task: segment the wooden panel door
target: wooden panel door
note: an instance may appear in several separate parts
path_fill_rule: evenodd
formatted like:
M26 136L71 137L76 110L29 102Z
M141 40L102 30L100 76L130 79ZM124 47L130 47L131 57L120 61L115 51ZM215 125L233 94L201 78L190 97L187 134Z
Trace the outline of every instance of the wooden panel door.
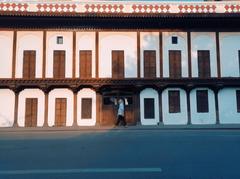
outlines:
M112 51L112 78L119 79L124 78L124 51L123 51L116 50Z
M88 50L82 50L84 51L80 51L79 54L80 60L79 65L80 63L80 68L79 68L80 70L79 75L80 73L80 78L92 78L92 51Z
M56 98L55 103L55 126L58 127L66 126L66 113L67 103L67 99L65 98Z
M199 50L198 53L198 76L201 78L209 78L211 76L210 65L210 51L208 50Z
M30 50L25 50L23 53L23 78L27 79L31 79L35 78L36 62L36 51Z
M55 51L54 52L53 67L53 77L56 78L65 78L65 51L59 50Z
M25 127L36 127L37 125L37 113L38 103L38 99L36 98L26 98L25 107Z
M82 98L81 105L81 118L84 119L91 119L92 117L92 98Z
M181 76L182 71L181 62L181 51L177 50L170 50L169 53L169 77L172 78L181 78L182 74Z
M149 50L145 50L144 53L144 77L147 78L155 78L156 76L156 51Z

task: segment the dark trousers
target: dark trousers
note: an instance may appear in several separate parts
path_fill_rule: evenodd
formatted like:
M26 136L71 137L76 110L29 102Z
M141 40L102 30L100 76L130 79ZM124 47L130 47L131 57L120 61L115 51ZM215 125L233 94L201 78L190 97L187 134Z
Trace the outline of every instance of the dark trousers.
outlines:
M122 123L123 126L126 126L126 121L124 116L120 115L118 115L116 125L118 125Z

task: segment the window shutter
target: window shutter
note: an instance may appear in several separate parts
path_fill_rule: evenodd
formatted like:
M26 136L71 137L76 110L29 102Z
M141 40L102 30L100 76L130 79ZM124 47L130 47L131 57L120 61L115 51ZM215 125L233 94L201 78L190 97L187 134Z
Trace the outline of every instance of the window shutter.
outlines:
M56 98L55 101L55 126L65 126L66 124L66 114L67 102L66 98Z
M181 51L177 50L170 50L169 53L169 74L170 78L181 78L182 69L180 68L182 68L181 65Z
M36 98L26 98L25 107L25 127L36 127L37 125L37 113L38 99Z
M236 93L237 109L237 112L240 113L240 90L237 90Z
M124 51L113 50L112 53L112 78L117 78L115 79L124 78Z
M154 98L144 98L144 118L147 119L151 119L155 118L155 111L154 102Z
M198 76L201 78L209 78L211 76L210 63L210 51L208 50L199 50L198 53Z
M149 78L155 78L156 76L156 51L146 50L144 52L144 77Z
M180 106L180 92L176 90L170 90L172 91L168 91L169 101L169 113L179 113L181 111Z
M196 94L197 98L197 112L200 113L205 113L209 112L208 97L208 91L206 90L197 90Z
M80 77L83 78L91 78L92 76L92 51L88 50L83 50L81 51L80 52L80 64L79 62L80 66Z
M91 119L92 117L92 98L82 98L81 111L81 118L84 119Z
M29 50L25 50L23 53L23 78L30 79L31 79L35 78L36 62L35 63L36 59L36 51Z
M53 77L56 78L65 78L65 51L56 50L58 51L54 51L54 55L53 68Z

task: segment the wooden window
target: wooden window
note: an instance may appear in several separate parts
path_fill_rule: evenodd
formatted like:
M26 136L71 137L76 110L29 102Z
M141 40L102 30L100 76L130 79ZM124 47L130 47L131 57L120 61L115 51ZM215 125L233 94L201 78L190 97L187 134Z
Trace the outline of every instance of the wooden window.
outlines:
M169 113L179 113L180 111L180 91L174 90L170 90L172 91L168 91L169 103Z
M29 50L25 50L23 53L23 78L30 79L35 78L36 61L36 51Z
M238 57L239 69L239 77L240 75L240 50L238 50Z
M81 105L81 118L84 119L91 119L92 117L92 98L82 98Z
M67 125L66 124L66 113L67 103L67 99L65 98L56 98L55 103L55 126L59 127Z
M26 98L25 107L25 127L36 127L37 125L37 113L38 103L38 99L36 98Z
M210 51L208 50L198 50L198 76L201 78L209 78L211 76L210 65Z
M144 118L147 119L151 119L155 118L155 111L154 102L154 98L144 98Z
M112 78L117 78L115 79L124 78L124 51L119 51L117 50L115 51L116 50L112 51Z
M57 36L57 44L63 44L63 36Z
M237 90L236 93L237 109L237 112L240 113L240 90Z
M178 37L174 36L172 38L172 44L178 44Z
M65 51L60 50L56 50L55 52L54 50L54 54L53 69L53 77L56 78L65 78Z
M205 113L209 112L208 96L208 91L206 90L197 90L196 94L197 106L197 112L200 113Z
M144 53L144 77L147 78L155 78L156 76L156 51L149 50L145 50Z
M181 51L177 50L169 50L169 74L170 78L181 78Z
M84 50L79 52L80 62L79 61L80 67L80 71L79 73L81 78L91 78L92 76L92 51L90 50Z

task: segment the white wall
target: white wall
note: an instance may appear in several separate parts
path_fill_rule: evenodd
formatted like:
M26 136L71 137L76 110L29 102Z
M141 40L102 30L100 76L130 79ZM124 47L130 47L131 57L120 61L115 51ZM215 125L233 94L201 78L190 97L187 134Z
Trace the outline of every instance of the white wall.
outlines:
M142 91L141 90L140 97L140 116L141 124L144 125L157 125L159 122L159 99L158 92L156 90L149 88L147 88ZM155 118L151 119L145 119L144 116L144 110L148 110L146 109L144 109L144 98L154 98L154 110L155 114L154 115Z
M12 60L13 42L13 32L11 31L0 31L0 55L1 53L0 60L0 78L11 78L12 76Z
M169 50L180 50L181 52L182 71L182 77L188 77L188 62L187 37L187 33L185 32L163 32L163 77L169 77ZM178 38L178 44L172 44L172 36L177 36Z
M0 89L0 127L11 127L13 125L14 121L14 112L15 100L15 96L14 92L8 89Z
M215 33L211 32L194 32L192 33L191 34L191 45L192 49L191 53L192 61L192 77L198 77L198 56L197 51L200 50L209 50L210 52L210 61L211 77L217 77L217 65L216 46L216 38Z
M219 34L220 46L220 53L221 69L221 73L222 77L239 77L240 75L239 67L238 50L240 50L240 33L221 33Z
M26 98L37 98L38 100L38 101L37 108L38 106L37 113L37 125L38 127L43 126L44 122L44 112L45 100L45 96L43 92L39 89L25 89L19 93L19 97L18 114L18 124L20 127L24 127L25 125L25 112L26 102Z
M125 76L126 78L131 77L137 77L137 33L135 32L100 32L99 35L99 48L100 46L99 53L99 77L106 78L111 78L112 76L112 59L111 54L112 50L124 50L124 58L125 72Z
M226 123L230 124L230 123L234 124L235 123L240 123L240 113L237 113L237 105L236 94L236 90L240 90L238 87L238 89L232 88L225 88L221 90L220 90L218 94L219 108L219 115L220 123L224 124Z
M187 116L187 100L186 93L183 89L177 88L166 88L162 93L162 103L163 119L163 123L166 124L187 124L188 119ZM168 92L170 90L180 90L180 112L178 113L169 113L169 109Z
M49 99L48 108L49 106L48 113L48 125L52 127L55 123L55 99L58 98L66 98L67 100L66 118L66 126L72 126L73 122L73 108L74 110L73 101L73 92L71 90L62 88L64 89L55 89L51 91L50 91L49 95Z
M216 114L215 101L214 92L211 90L207 88L199 88L192 90L190 93L191 117L191 123L194 124L215 124L216 122ZM207 113L199 113L197 112L197 108L196 91L199 90L208 90L208 100L209 112Z
M31 31L23 31L21 32L17 32L17 42L16 61L16 78L22 78L23 74L23 51L26 50L35 50L36 52L36 70L35 72L36 78L40 78L42 77L43 55L43 32Z
M78 125L83 126L94 126L96 123L96 93L95 91L91 89L86 88L84 89L83 89L78 92L77 99L77 121ZM82 102L82 98L92 98L92 118L90 119L82 119L81 116L82 110L81 112L82 107L81 100Z
M94 78L96 73L95 66L95 55L96 51L95 50L95 32L77 32L76 35L76 77L78 77L80 76L79 71L80 66L79 61L80 57L79 56L79 51L82 50L91 50L92 52L92 77Z
M140 46L141 50L140 59L141 66L140 64L141 72L141 77L144 77L144 50L155 50L156 52L156 73L157 77L160 77L160 66L159 47L159 32L141 32L140 35Z
M53 77L53 51L56 50L65 50L65 77L67 78L71 78L72 76L72 54L73 34L72 32L47 32L47 48L46 67L46 77L51 78ZM63 36L63 44L57 44L57 36Z

